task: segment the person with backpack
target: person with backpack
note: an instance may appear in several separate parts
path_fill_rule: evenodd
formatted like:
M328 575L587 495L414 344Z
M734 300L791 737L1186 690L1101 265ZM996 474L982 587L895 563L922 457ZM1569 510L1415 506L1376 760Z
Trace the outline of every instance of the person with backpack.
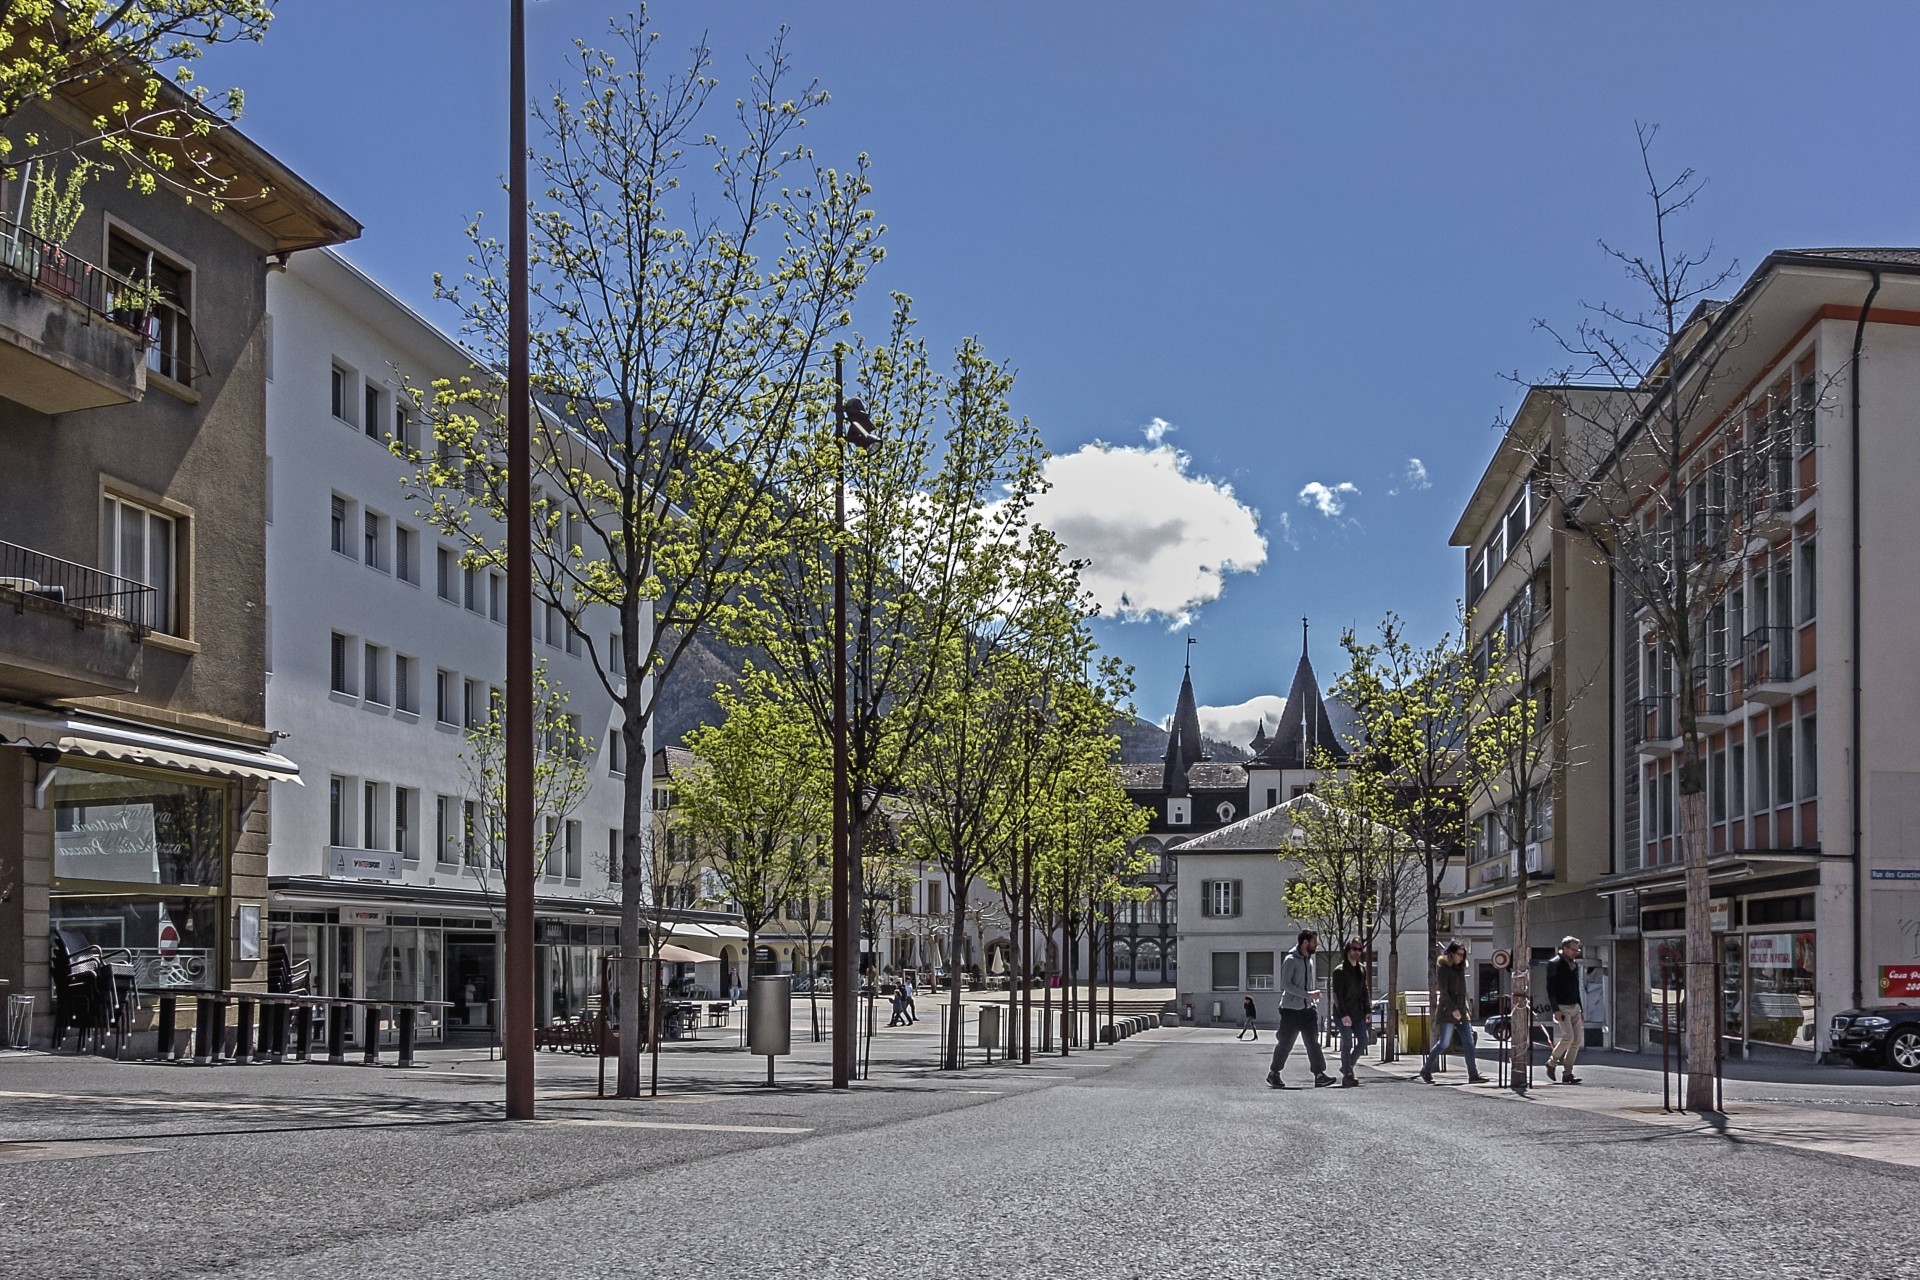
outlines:
M1236 1040L1244 1039L1250 1032L1252 1039L1257 1040L1257 1028L1256 1024L1257 1012L1255 1002L1251 995L1245 995L1243 999L1243 1014L1239 1032L1236 1036Z
M1351 938L1343 944L1343 960L1332 970L1330 1019L1338 1029L1341 1071L1340 1088L1358 1087L1355 1066L1369 1039L1370 985L1364 962L1365 946L1360 938Z
M1475 1038L1468 1002L1465 976L1467 953L1466 945L1456 939L1449 942L1436 967L1436 991L1435 1030L1433 1043L1418 1074L1427 1084L1433 1084L1433 1073L1442 1055L1450 1045L1458 1044L1466 1062L1469 1084L1487 1083L1487 1078L1478 1071L1474 1050Z
M1573 1070L1575 1058L1584 1040L1585 1026L1580 994L1580 977L1578 961L1583 953L1580 938L1569 936L1562 940L1558 952L1546 965L1546 990L1556 1029L1554 1044L1547 1060L1547 1079L1553 1082L1556 1065L1561 1069L1560 1082L1568 1084L1581 1083Z

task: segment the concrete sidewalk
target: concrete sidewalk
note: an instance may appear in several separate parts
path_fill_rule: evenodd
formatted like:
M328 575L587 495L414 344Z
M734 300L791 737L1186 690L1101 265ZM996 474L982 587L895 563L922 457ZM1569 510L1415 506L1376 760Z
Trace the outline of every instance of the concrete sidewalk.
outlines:
M1467 1085L1464 1062L1456 1055L1449 1058L1449 1069L1435 1074L1435 1089L1539 1110L1543 1126L1557 1108L1654 1126L1679 1137L1733 1144L1760 1143L1920 1169L1920 1078L1842 1067L1748 1061L1728 1063L1723 1087L1724 1111L1713 1115L1663 1109L1659 1059L1623 1053L1583 1052L1576 1069L1581 1084L1547 1083L1543 1065L1536 1059L1532 1087L1525 1095L1497 1086L1498 1058L1484 1055L1479 1062L1487 1084ZM1415 1079L1422 1063L1419 1055L1407 1055L1392 1063L1366 1062L1371 1072L1404 1080ZM1672 1100L1680 1097L1677 1081Z

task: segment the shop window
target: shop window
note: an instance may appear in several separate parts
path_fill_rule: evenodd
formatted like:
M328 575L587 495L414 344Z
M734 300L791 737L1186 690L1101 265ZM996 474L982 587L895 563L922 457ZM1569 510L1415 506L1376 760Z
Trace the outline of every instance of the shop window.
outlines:
M105 883L192 886L216 890L223 885L227 842L224 787L155 780L63 767L55 769L52 792L55 811L54 880Z
M106 573L152 589L151 597L128 598L119 602L119 611L131 621L168 634L182 634L177 624L176 566L179 562L178 541L181 533L180 524L175 518L114 495L102 496L102 536L101 567Z

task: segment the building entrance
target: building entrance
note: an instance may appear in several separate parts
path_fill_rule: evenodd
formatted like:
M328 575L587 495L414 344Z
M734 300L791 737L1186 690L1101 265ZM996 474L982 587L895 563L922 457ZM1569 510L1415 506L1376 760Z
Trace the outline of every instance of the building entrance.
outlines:
M496 1015L497 939L493 933L451 933L447 934L448 998L452 1004L449 1031L454 1036L491 1036Z

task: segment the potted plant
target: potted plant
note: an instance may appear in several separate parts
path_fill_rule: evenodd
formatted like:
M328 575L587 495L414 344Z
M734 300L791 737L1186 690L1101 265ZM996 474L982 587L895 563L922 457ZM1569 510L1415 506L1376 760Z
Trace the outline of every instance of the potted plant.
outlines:
M147 276L115 281L108 298L107 310L111 320L151 341L150 320L162 300L162 295L149 274Z
M37 278L42 287L69 297L77 295L78 276L68 266L68 259L62 247L75 230L85 209L83 194L98 164L82 158L63 177L45 165L31 177L28 216L28 231L48 247L38 262Z

